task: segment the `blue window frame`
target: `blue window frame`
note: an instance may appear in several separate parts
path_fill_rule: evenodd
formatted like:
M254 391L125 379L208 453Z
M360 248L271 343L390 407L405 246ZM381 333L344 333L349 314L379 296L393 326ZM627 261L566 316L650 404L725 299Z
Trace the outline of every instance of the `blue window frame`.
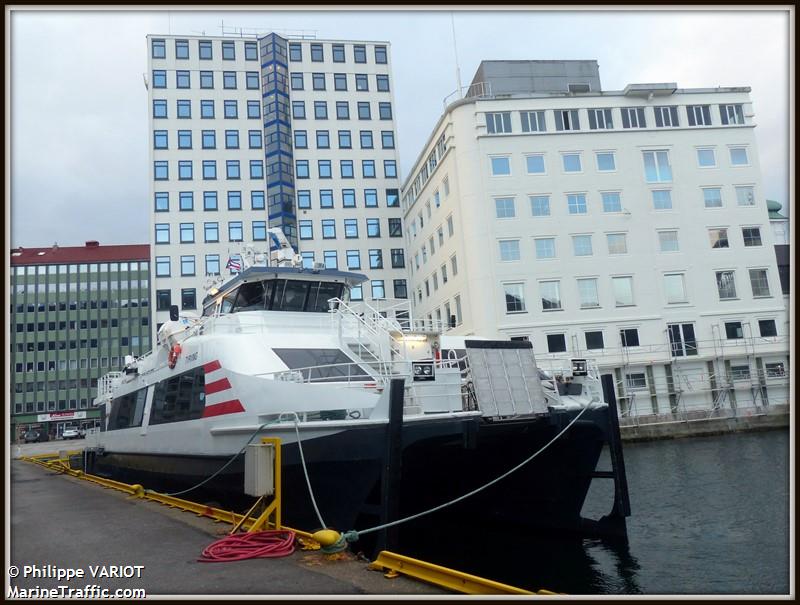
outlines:
M304 130L295 130L294 133L294 147L300 149L304 149L308 147L307 138L307 132Z
M347 208L356 207L356 197L354 189L342 189L342 201L343 207Z
M153 70L152 75L152 86L154 89L163 88L167 88L166 75L166 71L162 70Z
M348 149L352 148L351 133L349 130L338 130L338 147L341 149Z
M227 196L227 200L228 210L241 210L242 206L241 191L228 191Z
M192 130L178 130L178 149L192 149Z
M240 179L240 164L239 160L226 160L226 178L229 180L235 180Z
M201 118L206 119L212 119L215 117L214 102L213 100L200 100L201 112Z
M363 178L375 178L376 176L375 164L374 160L362 160L362 172Z
M358 238L358 223L357 219L344 219L344 224L345 238Z
M312 221L308 220L302 220L298 222L299 236L301 240L313 239L313 226Z
M188 40L175 40L175 51L176 59L189 59L189 44Z
M156 277L169 277L171 273L170 262L170 256L157 256L155 260L156 268Z
M394 160L384 160L384 176L387 178L396 178L397 174L396 161Z
M367 228L367 236L371 238L380 237L380 224L379 219L375 218L366 218Z
M247 101L247 115L248 119L256 119L260 118L260 107L258 101Z
M251 191L251 208L254 210L261 210L265 209L265 195L263 191Z
M161 39L153 39L151 42L151 54L152 58L158 59L162 59L166 58L165 40Z
M371 208L372 207L378 207L378 197L376 189L365 189L364 193L365 207Z
M315 119L328 119L327 108L327 101L314 101L314 111Z
M154 161L154 180L168 180L168 161Z
M219 242L219 226L217 222L204 222L204 238L205 242L210 243Z
M170 235L169 224L165 223L156 223L155 226L155 244L170 244Z
M371 119L370 104L369 102L357 102L358 114L358 118L361 120L367 120Z
M176 88L183 89L190 88L190 72L187 70L176 70Z
M238 118L238 105L236 100L224 100L224 117L227 119L234 119Z
M345 101L336 101L336 116L338 120L350 120L349 109L349 102Z
M355 74L355 85L356 91L368 91L369 89L368 82L368 78L367 74Z
M266 221L253 221L252 226L252 237L253 241L266 241Z
M296 178L309 178L309 164L308 160L296 160L295 172Z
M351 160L340 160L340 172L341 178L354 178L353 161Z
M354 63L367 63L366 52L366 45L354 45L353 49L354 53Z
M300 43L289 43L289 57L290 61L296 62L298 61L302 61L302 47Z
M191 104L190 100L177 100L177 117L183 119L191 118Z
M155 212L169 212L169 192L155 192L154 197L154 206Z
M239 134L238 130L225 130L225 139L226 143L225 145L226 149L239 149Z
M392 110L390 102L379 102L378 107L379 105L379 119L384 120L392 120Z
M203 180L215 180L217 177L216 164L216 160L203 160Z
M202 149L216 149L216 141L215 130L202 130Z
M299 209L311 209L311 192L308 190L297 190L297 204Z
M336 250L330 251L324 251L323 256L325 268L327 269L338 270L338 256Z
M263 160L250 160L250 179L261 179L264 177Z
M326 149L330 148L330 138L328 130L317 130L316 133L316 147L319 149Z
M245 60L258 60L258 46L256 42L245 42L244 45L245 56Z
M387 207L399 207L400 203L399 198L399 190L395 188L386 189L386 197Z
M153 99L153 118L168 118L167 105L167 101L163 99Z
M235 60L235 43L232 41L222 41L222 56L223 60Z
M382 148L387 149L395 149L394 135L393 131L381 131L382 144Z
M257 130L248 130L248 143L250 149L260 149L262 146L262 135L261 131Z
M192 160L182 160L178 162L178 176L179 180L190 180L193 178L192 171Z
M258 72L246 72L246 88L249 89L255 89L255 90L259 89L259 76Z
M295 119L306 119L305 109L305 105L304 101L292 101L292 117Z
M194 276L196 272L195 263L195 255L184 255L180 257L181 267L181 276Z
M199 50L199 58L202 60L209 60L213 59L212 41L208 40L201 40L198 42Z
M153 143L154 149L168 149L168 134L166 130L155 130L153 133Z
M318 160L318 177L322 179L327 179L332 178L331 160Z
M206 191L203 193L204 205L204 211L218 211L218 199L216 191Z
M223 71L223 89L237 89L237 81L236 72L230 71Z
M194 223L180 223L179 231L180 233L180 243L194 243Z
M193 191L183 191L179 193L179 207L180 211L193 211L194 207L193 198Z
M322 225L322 235L323 239L336 239L335 220L333 219L324 219L321 221Z
M361 130L360 133L360 145L362 149L373 149L373 140L372 131L366 130Z
M378 64L388 64L387 53L387 46L377 45L374 47L375 63Z
M334 204L333 191L329 189L321 189L320 192L320 208L333 208Z
M376 80L377 90L381 92L389 92L390 90L389 80L389 76L384 74L376 74Z
M321 44L311 44L310 46L311 54L311 58L312 62L324 62L323 45Z
M243 240L243 229L241 221L233 221L228 223L229 241L234 242Z
M220 258L218 254L210 254L205 256L205 270L207 275L220 275Z

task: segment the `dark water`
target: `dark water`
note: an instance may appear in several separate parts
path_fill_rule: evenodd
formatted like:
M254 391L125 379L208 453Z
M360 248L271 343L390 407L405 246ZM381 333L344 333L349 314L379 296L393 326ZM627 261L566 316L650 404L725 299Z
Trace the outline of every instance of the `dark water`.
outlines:
M628 521L628 548L591 540L537 539L521 538L509 545L507 537L495 536L482 529L475 529L467 547L454 548L449 559L436 562L527 589L545 589L572 594L787 594L789 590L789 466L789 434L781 430L775 431L624 445L632 513ZM596 519L609 512L613 500L611 480L595 480L582 513ZM605 454L598 468L611 469Z

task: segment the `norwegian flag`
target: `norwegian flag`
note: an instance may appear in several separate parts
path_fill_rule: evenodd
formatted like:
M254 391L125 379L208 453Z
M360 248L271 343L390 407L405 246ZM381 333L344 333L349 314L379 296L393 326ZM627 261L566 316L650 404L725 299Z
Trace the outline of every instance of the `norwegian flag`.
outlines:
M240 272L242 268L241 259L239 255L233 255L227 260L226 268L231 270L233 272Z

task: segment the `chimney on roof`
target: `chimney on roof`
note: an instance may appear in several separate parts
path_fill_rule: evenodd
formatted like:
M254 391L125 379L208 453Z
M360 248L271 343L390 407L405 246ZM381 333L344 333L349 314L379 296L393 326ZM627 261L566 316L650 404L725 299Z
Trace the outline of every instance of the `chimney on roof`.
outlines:
M91 248L95 247L99 247L99 242L95 240L85 241L85 246Z
M52 247L52 251L56 251L60 248L59 247L57 243L58 242L54 242L53 246Z

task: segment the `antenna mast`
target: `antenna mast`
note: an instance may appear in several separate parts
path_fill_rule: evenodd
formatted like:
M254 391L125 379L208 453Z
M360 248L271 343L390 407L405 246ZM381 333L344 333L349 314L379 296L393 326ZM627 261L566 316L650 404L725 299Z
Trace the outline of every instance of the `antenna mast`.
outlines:
M453 39L454 51L456 66L457 88L459 99L461 96L461 92L462 88L459 64L457 50L456 38L454 20L454 14L451 10L451 23Z

